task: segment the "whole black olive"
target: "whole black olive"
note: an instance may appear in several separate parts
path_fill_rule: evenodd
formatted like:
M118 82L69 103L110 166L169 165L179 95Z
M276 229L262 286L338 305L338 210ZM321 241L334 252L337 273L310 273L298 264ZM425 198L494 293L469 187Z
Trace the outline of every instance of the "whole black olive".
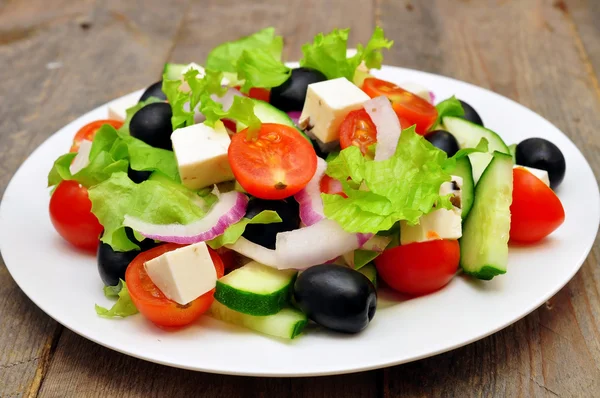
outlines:
M458 152L459 148L458 142L454 136L450 133L444 130L436 130L430 132L426 134L424 138L428 141L434 146L442 150L447 153L448 157L454 156Z
M301 67L292 70L289 78L284 83L277 87L272 88L269 101L272 105L285 112L294 111L301 111L303 108L308 86L310 84L327 80L326 76L322 73L314 69Z
M559 148L551 142L542 138L529 138L518 144L515 151L516 164L548 171L551 189L556 189L563 181L566 170L566 162L564 156Z
M461 100L459 100L462 105L464 111L464 115L463 118L471 122L479 125L484 126L484 124L480 116L479 115L472 106L465 102Z
M312 267L300 273L294 285L294 298L298 306L310 319L324 327L337 331L348 333L356 333L366 328L375 315L377 303L377 296L375 287L366 276L354 270L344 266L331 264L324 264Z
M130 123L130 132L132 136L154 147L171 150L171 141L170 137L173 130L171 122L172 113L171 106L167 103L158 102L146 105L134 114Z
M154 83L147 88L142 95L139 100L140 102L146 100L151 97L155 97L162 100L167 100L165 93L162 90L162 80L159 81L155 83Z
M128 266L131 262L141 251L116 252L111 247L111 246L105 243L101 242L98 248L97 257L98 270L101 278L105 285L110 286L118 285L119 279L125 279L125 272Z
M284 232L298 229L300 224L299 213L299 207L297 203L292 197L284 200L265 200L256 198L249 201L245 217L251 218L265 210L269 210L276 211L282 220L280 223L264 224L248 224L243 235L246 239L270 249L275 249L276 235L280 232Z

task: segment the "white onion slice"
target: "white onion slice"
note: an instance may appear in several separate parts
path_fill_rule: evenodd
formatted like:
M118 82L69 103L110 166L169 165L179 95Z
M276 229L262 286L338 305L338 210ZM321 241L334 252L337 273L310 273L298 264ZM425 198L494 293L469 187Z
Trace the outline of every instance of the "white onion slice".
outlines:
M293 196L299 204L299 208L300 218L304 225L309 226L314 224L324 218L323 203L320 194L320 182L327 168L327 164L325 160L321 158L317 158L317 168L315 173L305 188Z
M369 115L377 130L377 144L375 154L375 161L385 160L391 157L395 152L401 132L401 128L399 120L393 109L389 99L384 96L380 96L365 102L363 106Z
M232 88L228 88L224 95L220 97L215 94L211 95L211 99L218 103L222 104L224 111L228 111L232 105L235 97L238 96L244 96L241 92L236 89Z
M124 225L129 227L140 233L147 238L168 242L183 244L188 244L195 243L212 239L222 234L231 225L241 220L245 214L248 202L248 197L240 192L232 191L219 195L219 200L203 218L190 224L154 224L146 222L138 218L126 215L124 219Z
M89 165L89 158L92 146L92 141L84 139L80 143L78 151L70 166L70 173L75 174L83 169Z
M243 237L240 237L235 243L227 245L225 247L263 264L271 267L276 268L278 263L276 251L267 248L250 241Z

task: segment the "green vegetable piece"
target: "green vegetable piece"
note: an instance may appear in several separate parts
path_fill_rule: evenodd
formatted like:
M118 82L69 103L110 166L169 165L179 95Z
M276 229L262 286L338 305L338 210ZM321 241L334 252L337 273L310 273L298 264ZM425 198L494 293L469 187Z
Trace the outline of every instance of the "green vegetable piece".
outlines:
M125 282L121 280L120 283L122 287L117 294L118 298L117 302L109 309L103 307L96 304L95 309L98 315L107 318L112 318L119 317L124 318L138 313L138 311L131 299L128 289ZM104 292L107 297L114 297L115 287L109 287L108 294L105 286Z
M241 237L244 232L247 225L252 224L268 224L282 222L282 220L279 215L274 211L266 210L261 212L252 218L244 218L240 221L228 227L223 234L207 242L207 243L211 248L216 249L228 244L233 244Z

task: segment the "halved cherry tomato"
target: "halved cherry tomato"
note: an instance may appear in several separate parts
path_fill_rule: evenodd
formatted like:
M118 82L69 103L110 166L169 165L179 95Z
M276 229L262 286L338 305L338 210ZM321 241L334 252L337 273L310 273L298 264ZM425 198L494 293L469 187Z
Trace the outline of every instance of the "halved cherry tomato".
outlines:
M342 184L337 180L325 174L320 181L320 192L328 194L336 194L345 198L349 197L343 192Z
M249 92L245 95L248 97L260 100L267 102L269 102L270 98L270 90L265 88L253 87L254 88L250 88ZM241 89L240 85L233 88L235 88L239 90Z
M369 147L377 142L377 130L369 115L365 109L358 109L360 110L350 111L341 124L339 129L340 135L340 145L342 149L344 149L350 146L356 146L360 148L362 154L365 155L369 153Z
M131 298L135 306L145 317L158 326L167 327L180 327L188 325L196 320L209 309L214 300L214 289L208 292L186 305L181 305L167 298L152 281L145 270L144 263L170 251L175 250L185 246L171 243L167 243L141 253L130 263L126 270L125 279ZM224 266L218 254L213 250L208 248L210 255L215 267L218 279L224 275Z
M294 128L280 124L268 123L263 123L255 139L248 138L247 129L233 135L228 151L228 159L235 178L248 193L259 198L272 200L281 199L294 195L306 186L316 171L317 161L316 153L310 142L306 139Z
M390 82L374 78L366 78L361 89L372 98L384 95L391 100L393 108L398 116L405 119L411 125L415 124L417 133L423 135L432 127L436 120L438 115L436 108L428 102L420 97L410 92L405 90Z
M81 141L86 140L92 141L96 133L101 126L105 124L108 124L112 126L116 129L120 128L123 124L123 122L118 120L107 119L105 120L99 120L89 123L81 128L76 134L73 140L72 148L70 148L70 152L78 152Z
M57 232L67 241L78 248L89 251L95 251L99 243L99 237L104 229L96 217L91 211L92 204L89 198L87 189L74 181L62 181L53 193L50 202L49 207L50 219Z
M525 243L532 243L542 239L554 231L564 222L565 216L564 209L560 200L551 188L546 185L537 177L525 169L519 168L513 169L513 197L512 204L510 208L511 214L511 222L510 237L511 241Z
M422 295L436 291L449 283L457 272L460 258L460 248L457 240L435 240L398 246L384 251L375 261L378 274L390 287L400 292L412 295Z

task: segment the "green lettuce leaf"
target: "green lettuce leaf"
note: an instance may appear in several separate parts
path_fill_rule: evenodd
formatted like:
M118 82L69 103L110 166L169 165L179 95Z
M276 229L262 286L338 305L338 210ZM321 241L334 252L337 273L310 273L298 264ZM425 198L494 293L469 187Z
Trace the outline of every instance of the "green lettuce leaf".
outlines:
M123 223L125 215L136 217L150 223L163 224L177 223L182 224L188 224L201 218L206 214L198 204L198 200L196 194L188 194L180 190L174 190L168 185L157 181L149 180L136 184L128 178L126 173L115 173L108 179L88 190L89 196L92 203L92 211L105 229L101 240L112 247L116 251L127 251L139 249L138 245L130 240L125 233Z
M117 294L118 298L117 302L109 309L103 307L96 304L95 309L98 315L107 318L121 317L122 318L130 316L138 313L138 311L131 299L128 289L125 282L121 280L122 287ZM112 287L107 294L107 290L105 287L104 292L107 297L114 297L114 290Z
M382 253L380 252L359 249L354 251L354 269L358 270L372 261Z
M118 285L114 286L104 286L103 290L105 297L110 298L117 298L119 293L122 289L125 282L121 279L119 279Z
M126 118L123 125L119 128L119 132L126 133L124 134L129 134L129 127L131 120L137 111L138 111L145 106L154 103L159 102L163 102L163 100L155 97L149 97L148 99L139 102L135 105L131 107L126 110Z
M74 174L71 173L70 166L77 153L71 153L63 155L56 160L48 176L48 187L57 185L64 180L74 180L86 187L91 187L105 180L110 177L112 173L122 171L127 172L128 168L128 160L116 160L107 152L101 152L93 158L90 157L90 162L86 167Z
M233 103L227 111L223 110L223 105L211 99L209 95L204 95L201 104L201 111L206 118L204 123L209 126L214 128L216 123L225 118L235 120L242 123L248 127L250 131L258 131L261 126L261 122L254 112L254 102L251 98L238 96L234 97Z
M302 46L303 57L300 61L300 65L318 70L324 74L329 79L344 77L352 82L357 67L364 61L368 68L380 68L383 57L381 51L383 48L390 49L394 42L386 39L382 28L376 27L371 38L364 48L361 44L357 45L357 53L353 56L347 59L347 45L349 29L335 29L327 35L321 33L316 36L312 43L308 43Z
M461 103L454 95L436 105L438 116L436 122L433 126L441 126L444 117L452 116L457 117L464 117L464 110Z
M251 50L244 50L237 62L238 79L245 81L241 89L242 92L247 93L253 87L271 88L276 87L284 83L289 77L291 73L291 69L282 62L274 57L270 52L261 48Z
M205 64L206 68L226 72L237 72L237 63L244 51L249 51L259 49L267 53L274 59L280 61L282 57L283 43L283 37L275 35L275 31L273 27L269 27L238 40L224 43L216 47L209 53Z
M389 230L397 221L404 220L411 224L416 224L421 216L433 211L434 205L438 208L451 208L449 196L439 196L439 188L442 183L450 180L450 175L443 169L447 156L444 152L434 147L422 137L416 134L413 126L402 132L396 152L392 157L383 161L361 159L351 152L356 152L356 148L350 147L341 151L339 156L329 164L334 163L332 170L328 167L327 174L340 181L348 198L338 195L322 194L325 216L336 221L348 232L376 233L380 231ZM352 178L351 184L345 180ZM339 171L345 168L345 172Z
M245 218L227 228L223 235L221 235L207 242L207 243L211 248L216 249L228 244L233 244L241 237L244 232L247 225L252 224L268 224L282 222L282 220L277 213L278 212L266 210L259 213L251 219Z

